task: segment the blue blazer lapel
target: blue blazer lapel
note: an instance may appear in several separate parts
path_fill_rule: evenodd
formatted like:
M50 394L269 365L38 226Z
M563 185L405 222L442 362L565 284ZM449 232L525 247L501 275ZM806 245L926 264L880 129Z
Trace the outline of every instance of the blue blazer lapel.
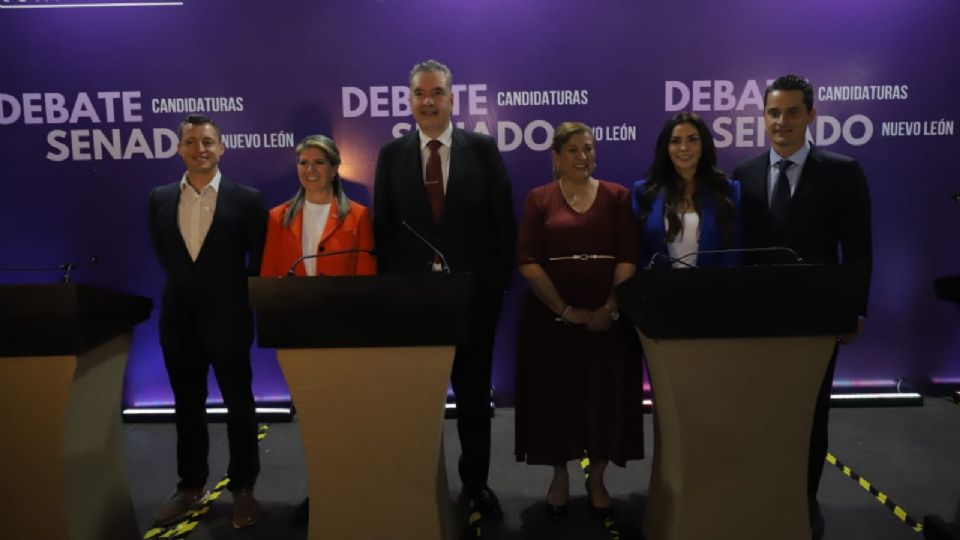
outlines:
M655 253L660 253L664 255L668 255L665 237L666 231L664 216L665 194L661 190L652 202L649 214L647 216L645 230L646 238L649 248L649 255L652 257ZM649 261L640 261L641 264L645 266Z
M719 249L721 244L719 232L715 226L717 215L716 203L713 196L708 193L699 193L698 198L700 209L699 213L700 219L700 228L699 245L698 250L703 251Z

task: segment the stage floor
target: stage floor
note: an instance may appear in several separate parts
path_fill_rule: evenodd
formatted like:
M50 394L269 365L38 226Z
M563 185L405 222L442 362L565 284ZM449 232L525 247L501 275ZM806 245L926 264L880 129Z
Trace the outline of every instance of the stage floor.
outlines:
M926 398L924 407L832 409L830 453L898 505L909 517L921 522L924 514L938 514L952 521L960 510L960 407L943 398ZM550 480L550 468L517 463L513 457L514 409L498 409L493 422L493 453L489 483L499 496L506 516L498 523L485 524L482 533L484 539L599 540L613 537L591 514L582 482L574 480L580 472L579 464L571 463L571 503L569 515L560 522L549 521L542 502ZM304 462L297 423L270 423L261 444L261 472L255 493L262 506L261 522L250 530L234 531L230 524L231 498L226 492L185 538L200 540L234 538L283 540L306 538L306 529L292 527L289 522L295 506L307 493ZM825 540L906 540L923 538L857 482L827 463L820 490L821 505L826 524ZM175 487L175 432L172 424L125 424L124 428L125 462L138 522L143 533L149 530L154 512ZM630 463L627 468L608 467L607 484L615 504L622 539L638 538L650 471L652 417L646 414L647 459ZM225 425L211 424L211 483L225 475L227 458ZM459 495L460 487L456 472L458 449L454 420L446 420L444 438L452 498ZM751 508L741 506L734 500L718 500L749 521ZM466 513L457 509L462 522Z

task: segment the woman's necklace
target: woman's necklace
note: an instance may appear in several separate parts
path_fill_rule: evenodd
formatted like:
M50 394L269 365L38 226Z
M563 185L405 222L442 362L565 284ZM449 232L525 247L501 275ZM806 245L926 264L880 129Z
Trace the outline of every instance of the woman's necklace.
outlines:
M561 194L564 199L571 207L575 206L577 202L583 201L587 201L590 197L580 197L575 193L568 196L566 190L564 189L563 182L562 178L558 179L558 184ZM586 191L588 196L592 187L592 179L588 179Z

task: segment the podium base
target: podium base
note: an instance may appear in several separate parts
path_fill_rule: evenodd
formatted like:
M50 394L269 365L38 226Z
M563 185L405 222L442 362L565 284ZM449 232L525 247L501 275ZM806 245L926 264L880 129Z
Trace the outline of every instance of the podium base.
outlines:
M17 357L0 357L0 409L5 419L4 444L0 445L0 485L4 486L0 501L7 517L0 521L0 538L136 539L140 537L123 471L120 404L125 366L132 337L127 331L80 355Z
M423 540L454 539L454 525L442 451L442 433L445 397L454 353L453 346L413 347L295 349L278 349L278 358L296 406L308 469L310 500L309 539L362 540L376 538Z
M768 540L810 540L810 530L807 500L807 470L810 434L817 395L836 341L833 336L771 338L654 340L640 333L651 381L656 423L654 458L644 528L647 540ZM750 509L747 516L740 509Z

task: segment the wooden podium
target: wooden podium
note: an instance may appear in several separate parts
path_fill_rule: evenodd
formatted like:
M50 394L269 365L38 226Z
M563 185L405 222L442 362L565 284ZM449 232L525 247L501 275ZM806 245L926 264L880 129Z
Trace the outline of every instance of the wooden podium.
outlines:
M130 347L133 326L147 318L153 305L151 299L76 284L2 285L0 289L0 408L4 421L4 442L0 447L0 505L5 511L0 523L0 539L134 539L140 537L123 471L120 406L125 365Z
M653 393L656 429L653 467L644 522L647 540L801 540L810 538L807 496L807 468L810 436L816 398L838 335L855 330L864 292L865 274L860 266L794 266L772 267L677 269L645 269L616 289L619 306L638 325Z
M376 538L421 540L452 539L455 533L442 449L442 432L446 392L456 344L459 340L472 288L470 275L414 274L373 276L250 278L250 298L257 315L258 346L275 348L296 408L307 462L310 498L308 539L366 540Z

